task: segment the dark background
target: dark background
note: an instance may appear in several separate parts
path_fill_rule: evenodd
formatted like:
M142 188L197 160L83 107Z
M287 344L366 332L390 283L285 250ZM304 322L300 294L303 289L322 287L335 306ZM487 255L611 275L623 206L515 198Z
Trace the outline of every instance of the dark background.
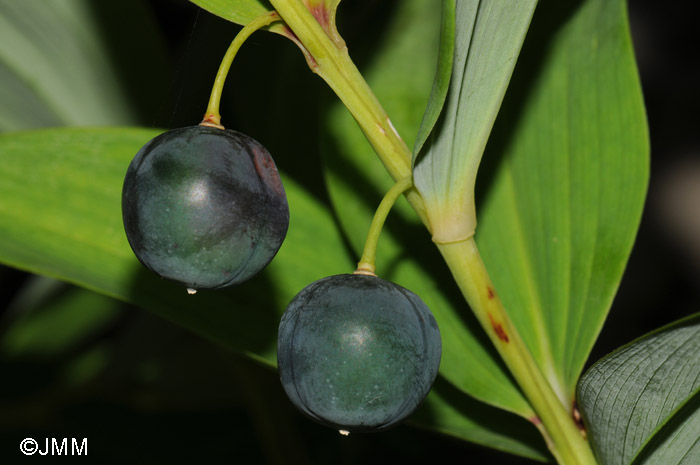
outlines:
M50 387L62 370L64 360L0 360L0 458L15 450L23 437L88 437L91 463L306 463L322 464L425 463L441 456L467 463L519 464L532 462L405 426L380 434L342 437L301 417L289 405L272 373L246 360L240 360L147 313L126 306L115 321L61 357L67 358L92 344L107 342L121 350L121 358L105 376L76 390L58 391ZM629 0L630 18L650 127L652 154L652 169L647 202L638 238L610 315L591 357L592 361L652 329L699 310L698 273L700 265L700 144L698 135L700 99L700 68L693 15L679 7L668 8L650 0ZM192 124L201 118L216 67L237 28L181 0L149 0L151 11L164 33L166 51L171 66L159 93L143 96L143 125L176 128ZM280 126L265 124L265 109L255 104L258 95L275 91L270 75L283 69L294 92L286 97L292 109L310 95L322 99L331 97L321 80L311 75L296 48L278 36L255 34L235 61L225 92L236 92L237 108L222 108L228 124L264 142L272 153L284 152L285 138L275 136ZM344 1L339 10L340 30L351 50L369 50L364 46L390 13L394 1ZM3 293L0 297L0 337L7 328L5 308L30 278L26 273L0 267ZM325 195L317 165L279 162L291 176L303 179L321 199ZM317 116L311 115L301 122L291 118L284 132L306 131L301 143L312 140ZM155 359L160 367L156 381L133 360ZM212 79L202 79L203 70L212 70ZM255 76L241 76L242 70L254 70ZM366 56L353 54L360 67Z

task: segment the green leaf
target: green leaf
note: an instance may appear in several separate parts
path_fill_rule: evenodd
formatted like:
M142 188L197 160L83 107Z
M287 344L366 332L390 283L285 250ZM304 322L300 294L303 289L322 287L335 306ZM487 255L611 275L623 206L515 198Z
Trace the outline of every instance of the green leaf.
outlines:
M476 241L505 307L539 365L568 409L572 408L576 383L611 305L638 228L644 201L649 171L647 126L623 0L589 0L564 10L560 4L546 3L540 6L521 57L485 158L482 193Z
M347 270L345 248L329 212L303 190L288 179L284 180L289 201L293 208L289 231L283 247L266 271L244 285L231 289L188 296L183 288L160 279L140 265L130 249L123 231L120 206L123 176L132 157L143 144L159 132L152 130L125 128L77 129L73 128L23 132L0 135L0 162L3 166L0 188L0 262L26 270L58 278L146 308L226 347L248 354L269 364L274 364L278 320L287 303L302 288L316 279Z
M474 199L473 195L476 173L490 133L507 87L536 4L536 0L526 0L505 2L501 0L457 1L454 52L451 80L441 117L428 142L414 162L415 184L424 199L434 239L440 242L450 242L472 237L475 226ZM437 81L443 79L443 72L438 72Z
M112 38L110 26L101 24L100 11L111 15L110 21L126 20L134 36L138 35L143 40L137 44L120 31L120 42L134 45L127 60L131 66L143 66L130 75L134 84L134 74L140 71L137 92L141 97L139 89L150 89L150 84L163 76L167 67L163 65L157 38L149 15L143 3L135 0L119 1L119 8L106 7L98 8L90 0L57 0L48 2L41 0L0 0L0 82L0 131L13 130L36 126L125 124L132 123L136 117L136 109L124 79L127 70L120 69L114 54L106 54ZM147 93L143 98L152 101Z
M698 438L700 434L700 389L696 389L695 393L656 434L635 459L632 465L691 465L700 462L700 442Z
M593 447L602 465L653 464L668 465L700 463L700 346L700 313L657 330L622 347L597 362L583 376L577 390L579 404Z
M553 461L539 432L531 426L527 420L516 417L502 410L487 405L461 393L443 380L439 378L433 387L426 401L410 419L410 423L420 428L428 427L433 430L453 437L521 456L544 462Z
M233 2L230 0L189 0L193 3L205 10L215 15L234 23L241 25L245 25L259 16L275 9L266 0L237 0ZM263 29L283 35L287 35L287 28L280 22L269 25Z
M439 50L437 68L429 100L414 143L412 164L416 159L439 117L445 102L452 72L454 54L456 9L455 0L442 0L442 16L441 21Z
M526 417L534 414L507 372L478 323L468 310L445 265L431 241L428 233L406 201L400 200L390 214L378 245L376 265L378 274L412 290L424 300L436 317L442 334L443 350L440 372L448 381L475 398ZM399 133L406 137L416 134L427 102L436 62L441 14L431 1L413 0L401 2L397 10L392 10L391 23L384 30L381 40L367 37L375 52L362 71L373 90L390 116ZM328 122L328 138L324 139L323 151L328 189L338 217L358 260L374 212L386 191L394 184L362 133L342 104L336 103L323 119Z
M92 335L114 321L121 311L124 304L103 295L40 276L33 276L6 310L10 325L2 334L0 341L0 354L9 357L27 356L37 358L57 358L79 345Z
M266 0L238 0L234 1L226 0L189 0L193 3L215 15L240 25L245 25L257 17L273 9Z

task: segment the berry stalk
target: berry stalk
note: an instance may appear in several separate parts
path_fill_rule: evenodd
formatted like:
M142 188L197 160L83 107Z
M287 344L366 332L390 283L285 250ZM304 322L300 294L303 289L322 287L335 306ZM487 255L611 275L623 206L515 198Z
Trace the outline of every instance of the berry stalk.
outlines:
M367 274L374 275L376 269L375 264L375 260L378 241L382 229L389 212L395 203L402 194L414 184L411 175L396 182L385 195L377 209L373 218L367 237L361 258L358 264L355 274Z
M272 23L280 20L280 16L274 11L262 14L243 27L235 37L226 52L218 70L204 117L200 125L215 127L221 129L225 129L221 124L221 116L219 110L221 97L226 79L232 63L238 51L242 45L255 31Z

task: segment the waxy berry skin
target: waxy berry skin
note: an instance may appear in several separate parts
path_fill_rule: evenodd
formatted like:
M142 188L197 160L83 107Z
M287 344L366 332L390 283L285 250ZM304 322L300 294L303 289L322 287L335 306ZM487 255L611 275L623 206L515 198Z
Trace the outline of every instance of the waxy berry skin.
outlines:
M122 195L123 222L128 240L136 256L148 268L159 275L193 289L224 287L245 281L263 269L273 258L283 242L289 223L289 211L284 189L274 162L267 150L255 140L239 132L202 126L193 126L169 131L152 139L136 154L126 173Z
M278 365L282 385L293 404L313 420L336 429L346 431L379 431L395 425L415 410L428 393L437 375L441 354L441 341L438 326L431 312L418 296L402 287L374 276L345 274L328 277L308 285L290 303L280 323L278 339Z

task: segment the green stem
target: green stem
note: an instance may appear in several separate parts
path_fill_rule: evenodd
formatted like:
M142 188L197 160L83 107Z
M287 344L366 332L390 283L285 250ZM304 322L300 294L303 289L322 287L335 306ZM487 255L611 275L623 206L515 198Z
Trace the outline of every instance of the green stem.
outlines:
M392 124L387 114L350 58L347 49L341 41L332 40L301 0L269 0L313 60L310 64L313 71L323 78L338 96L360 125L363 132L393 179L397 181L412 175L411 160L411 152ZM412 188L406 194L408 200L423 222L428 225L427 217L422 199L416 189Z
M530 419L542 433L551 451L560 464L575 465L592 465L596 462L589 445L560 401L533 358L504 309L495 291L472 237L457 242L437 244L464 296L492 341L538 416ZM392 177L396 180L412 177L411 152L393 127L387 115L355 66L341 41L331 39L301 0L269 0L304 48L312 69L327 82L355 118ZM430 229L423 201L416 189L412 187L407 193L407 198L425 224Z
M496 348L538 416L530 419L543 433L551 451L560 464L592 465L597 463L593 455L587 440L583 437L568 412L561 403L547 380L532 357L528 349L505 310L501 301L496 292L481 258L473 237L462 241L444 244L437 244L457 283L477 318Z
M385 195L377 209L373 218L367 237L361 258L357 267L356 274L370 274L374 275L376 269L375 264L376 251L379 237L388 214L399 197L408 189L413 185L412 177L409 176L396 182L392 187Z
M261 15L254 19L240 30L230 45L222 61L218 70L204 117L200 124L224 129L221 123L221 118L219 110L221 97L226 79L232 63L239 49L249 36L259 29L281 19L275 10Z

